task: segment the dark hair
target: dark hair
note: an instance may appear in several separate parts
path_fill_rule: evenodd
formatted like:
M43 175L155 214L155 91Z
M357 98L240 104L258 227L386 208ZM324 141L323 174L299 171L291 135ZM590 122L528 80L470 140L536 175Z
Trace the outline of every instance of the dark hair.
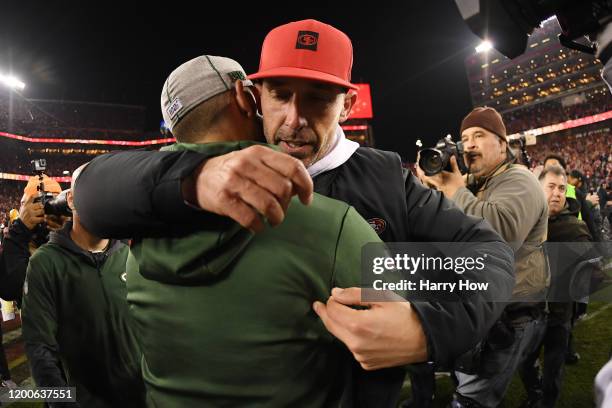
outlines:
M578 179L584 182L585 180L584 175L578 170L573 170L568 174L573 178Z
M546 176L546 175L550 173L559 176L563 176L567 183L567 177L566 173L564 169L556 165L554 165L543 169L538 178L538 180L542 181Z
M567 168L566 162L565 162L564 158L559 155L555 154L549 154L544 160L543 164L545 165L545 164L549 159L553 159L558 161L562 168L565 169Z

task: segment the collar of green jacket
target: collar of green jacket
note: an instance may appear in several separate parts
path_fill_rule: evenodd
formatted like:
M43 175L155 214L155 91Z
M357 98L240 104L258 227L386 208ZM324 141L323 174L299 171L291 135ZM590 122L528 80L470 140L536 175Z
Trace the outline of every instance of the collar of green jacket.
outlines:
M177 233L173 233L164 238L135 240L131 249L134 255L141 265L140 271L145 278L171 284L195 285L205 283L217 279L228 270L228 266L240 255L253 237L252 233L226 217L220 217L206 225L206 229L194 227ZM250 141L239 141L237 142L221 142L201 144L193 144L179 143L163 148L171 151L186 150L197 151L207 157L213 157L239 150L255 145L272 146Z
M97 253L93 253L85 250L78 246L72 239L70 233L73 224L71 220L65 223L62 229L50 233L49 243L55 244L65 249L83 257L89 263L94 266L101 264L111 255L121 249L125 244L118 240L110 240L109 244L103 252Z
M189 150L201 153L208 157L213 157L218 156L238 150L242 150L252 146L259 145L268 147L274 150L280 151L280 149L276 146L254 141L248 141L243 141L224 142L202 143L175 143L171 145L165 146L160 149L162 151L180 151Z

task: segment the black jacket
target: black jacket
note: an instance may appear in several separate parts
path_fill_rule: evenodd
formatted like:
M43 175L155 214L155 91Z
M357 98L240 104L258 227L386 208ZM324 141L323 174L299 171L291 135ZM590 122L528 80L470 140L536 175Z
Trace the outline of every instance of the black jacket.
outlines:
M13 300L17 302L19 307L21 306L23 285L30 256L29 245L34 233L30 230L18 219L11 224L8 237L4 240L3 247L3 258L2 262L6 272L0 275L0 297L6 300Z
M551 283L548 296L549 301L558 302L568 302L577 301L599 290L603 278L601 267L602 254L600 245L594 242L585 223L577 218L580 207L575 199L567 198L566 207L557 215L549 218L548 241L545 247L550 261L551 275Z
M577 218L581 208L578 202L572 198L566 197L566 207L557 215L549 217L548 228L548 233L547 242L589 242L593 240L585 222L581 221Z
M385 242L400 241L475 242L469 249L478 254L486 243L488 252L492 243L498 243L495 253L489 253L487 277L496 299L509 300L514 284L514 268L512 251L486 221L466 215L440 193L425 187L411 174L403 172L399 155L370 148L359 148L345 164L314 179L315 191L346 202L355 207L359 213L372 224ZM94 234L105 237L128 237L164 233L180 225L205 224L208 213L196 210L185 204L181 194L181 180L192 172L206 157L196 152L147 152L139 151L103 155L96 158L84 169L76 183L75 202L83 224ZM421 319L428 342L430 359L444 367L450 367L454 359L475 345L487 332L503 311L504 302L465 301L458 298L453 302L415 302L414 306Z
M586 199L586 192L580 188L576 187L575 189L576 195L576 200L580 206L579 211L594 241L600 242L603 240L601 230L601 217L595 213L599 210L595 210L593 206L588 203ZM599 219L599 225L597 224Z

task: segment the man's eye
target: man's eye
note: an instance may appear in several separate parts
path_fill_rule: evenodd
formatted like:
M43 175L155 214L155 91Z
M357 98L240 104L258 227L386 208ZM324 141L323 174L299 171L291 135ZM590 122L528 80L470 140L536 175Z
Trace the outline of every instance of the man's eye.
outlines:
M317 94L312 94L311 96L310 94L310 99L317 102L329 103L332 102L333 98L327 95Z
M274 98L278 100L286 100L290 99L291 95L290 93L286 92L273 91L272 94L273 98Z

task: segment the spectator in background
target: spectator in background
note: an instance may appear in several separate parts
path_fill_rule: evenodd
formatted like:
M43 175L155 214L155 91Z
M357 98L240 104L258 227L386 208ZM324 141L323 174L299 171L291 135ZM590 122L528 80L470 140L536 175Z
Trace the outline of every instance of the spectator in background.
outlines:
M35 183L29 184L25 188L19 213L19 217L10 224L8 235L4 242L3 251L6 270L6 275L2 282L0 296L6 300L15 300L20 308L21 305L22 289L30 256L39 246L47 242L49 231L59 230L66 221L65 217L54 216L45 214L43 204L37 200L39 196ZM54 180L45 176L43 182L45 191L57 196L61 191L59 184Z
M520 370L520 374L528 394L528 407L536 406L544 408L554 407L560 395L564 363L572 326L573 301L560 302L554 298L552 302L548 302L548 311L545 335L539 347L527 357ZM566 197L567 176L564 170L558 166L550 166L545 168L539 177L540 182L547 199L549 213L547 242L588 242L592 239L584 222L578 220L577 215L580 208L578 202L574 199ZM543 369L541 378L538 370L537 362L542 348L544 348ZM551 268L568 266L563 261L561 266L558 259L553 259L551 263ZM553 270L552 275L557 278L560 274ZM577 259L569 259L567 263L577 262Z
M588 195L589 191L586 189L585 176L578 170L572 170L567 178L568 184L573 185L575 189L575 196L580 205L580 214L583 216L578 218L584 220L594 241L599 242L603 241L601 232L602 228L601 223L601 218L598 205L597 208L592 202L587 199L589 197L594 200L594 197ZM596 200L598 203L598 196Z
M598 230L593 219L593 214L587 206L585 196L581 190L580 190L572 183L570 178L568 178L566 196L577 200L580 206L578 218L585 221L591 234L595 241L601 241L601 233L598 233ZM543 160L544 168L545 169L551 166L559 166L567 172L566 161L560 155L554 154L550 154Z

